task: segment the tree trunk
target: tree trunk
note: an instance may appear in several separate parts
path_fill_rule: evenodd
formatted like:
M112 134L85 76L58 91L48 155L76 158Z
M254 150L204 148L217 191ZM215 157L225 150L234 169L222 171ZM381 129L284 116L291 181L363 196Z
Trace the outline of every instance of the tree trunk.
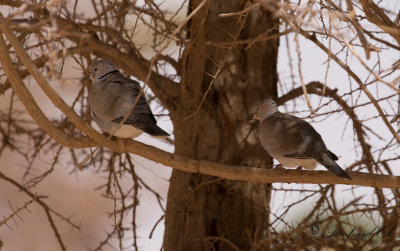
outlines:
M256 99L277 96L277 75L276 70L278 46L278 39L256 42L248 47L249 43L233 43L236 41L251 40L266 32L270 35L278 32L277 21L267 11L257 7L244 16L220 17L218 14L236 12L246 8L246 1L234 0L224 1L209 1L191 21L188 27L189 42L180 62L181 76L181 107L170 116L174 125L175 147L175 155L235 165L244 165L264 167L271 164L271 160L258 142L257 135L257 124L249 124L248 119L251 105ZM186 173L173 169L169 188L165 222L164 250L213 250L232 250L233 246L247 251L255 241L268 236L269 216L268 211L271 185L246 182L232 182L205 175ZM201 1L192 0L188 11L194 10Z

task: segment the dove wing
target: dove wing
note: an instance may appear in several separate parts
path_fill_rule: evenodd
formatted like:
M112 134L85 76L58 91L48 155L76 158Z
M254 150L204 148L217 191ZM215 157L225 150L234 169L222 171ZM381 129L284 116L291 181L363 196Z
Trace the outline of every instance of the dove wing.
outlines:
M126 115L130 110L132 105L135 101L140 92L140 86L138 82L125 77L118 72L107 75L104 79L96 80L93 87L91 101L93 112L101 119L108 121L121 122ZM130 124L136 127L140 128L143 123L156 123L156 120L148 104L144 94L142 94L132 112L124 123L125 124Z
M351 177L334 161L338 159L336 155L328 150L319 133L306 121L291 115L278 112L276 112L262 121L260 125L259 134L261 143L271 156L281 156L286 158L305 159L314 159L336 175L343 178L351 180Z
M280 155L285 157L300 158L316 158L316 154L320 151L328 151L319 133L306 121L291 115L278 112L276 112L262 121L260 125L260 129L259 134L261 142L268 152L272 155Z

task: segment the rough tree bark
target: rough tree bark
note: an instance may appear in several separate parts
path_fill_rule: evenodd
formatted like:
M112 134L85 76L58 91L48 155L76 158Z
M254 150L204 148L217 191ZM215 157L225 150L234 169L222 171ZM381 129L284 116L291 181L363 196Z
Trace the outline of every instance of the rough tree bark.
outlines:
M238 0L230 1L210 1L191 21L188 27L189 42L180 61L182 81L181 80L180 107L170 115L174 126L175 146L175 155L235 165L267 166L271 164L271 160L259 144L255 137L255 126L248 123L248 119L250 107L255 100L264 97L277 97L277 75L276 71L278 44L278 39L255 43L251 45L233 42L255 38L265 33L272 34L278 32L277 21L267 11L257 7L244 16L218 17L222 13L236 12L244 9L246 1ZM173 170L169 188L165 222L164 250L208 250L211 244L216 250L231 250L234 246L245 250L250 248L252 242L266 236L268 232L270 185L228 181L209 176ZM202 1L194 0L190 3L189 11L197 6Z
M349 245L358 250L367 247L384 250L399 246L396 231L399 225L399 198L400 176L393 175L400 136L392 124L400 117L392 106L397 103L398 59L386 56L399 49L399 17L394 6L367 0L353 1L321 1L317 4L312 1L284 2L275 14L288 29L277 34L277 22L255 6L261 5L270 10L277 9L270 0L247 1L230 1L190 0L190 15L182 22L168 13L155 1L138 2L134 1L75 1L73 5L60 1L8 1L0 0L5 17L0 14L0 60L2 67L0 93L11 100L7 109L0 112L2 144L0 154L10 150L27 160L22 180L17 180L0 171L0 180L16 187L31 199L0 221L0 227L15 218L28 204L37 203L42 209L62 251L69 248L57 223L60 219L77 230L80 226L58 212L32 190L53 172L69 152L73 163L79 167L78 160L83 154L93 167L100 166L110 175L106 185L107 197L114 201L113 227L96 250L119 241L119 250L125 250L126 240L133 240L132 247L138 250L136 213L140 183L153 192L139 177L129 155L120 156L116 153L132 153L181 171L193 173L173 172L166 215L165 250L250 250L283 249L300 249L345 248ZM257 142L254 129L246 120L251 103L260 97L276 97L276 57L278 42L266 39L288 35L287 41L297 36L310 42L316 45L327 57L324 83L314 81L304 86L292 89L277 99L279 105L304 95L304 87L308 93L328 97L315 108L314 118L325 118L330 114L347 115L354 132L354 155L347 167L353 180L343 180L326 171L282 171L262 168L271 162ZM74 60L84 74L94 58L114 60L124 73L145 82L171 115L175 128L176 155L133 140L107 139L90 126L90 109L86 106L87 82L78 90L72 105L60 96L49 79L72 83L64 63ZM309 228L317 226L357 226L367 218L372 228L380 221L385 231L383 238L363 238L348 240L328 238L329 228L316 235ZM286 193L298 192L304 199L294 202L284 199L281 204L287 209L269 212L270 187L248 181L263 183L332 184L312 189L287 190L285 185L276 185L274 191ZM40 108L28 88L29 81L35 81L52 103L66 116L56 120L50 119ZM145 27L154 32L153 43L147 42L159 52L150 59L141 55L142 45L135 40L137 28ZM330 77L334 64L349 77L348 87L332 89ZM299 223L293 223L287 213L298 209L299 202L315 204ZM164 51L175 40L186 49L178 63ZM55 153L53 165L33 170L33 164L50 150ZM268 235L268 215L275 215L274 227L283 224L294 228L286 230L275 229L269 238L258 240ZM18 102L22 103L43 132L19 116ZM358 185L375 187L371 201L358 197ZM300 48L289 65L298 62L298 74L291 72L293 82L301 76L302 53ZM126 175L132 178L132 187L109 193ZM88 2L94 7L95 17L85 17L86 8L81 7ZM170 64L177 72L177 77L163 71L164 64ZM380 88L369 88L381 83L395 92L382 94ZM87 148L101 146L116 152L96 151ZM189 20L187 41L180 33ZM344 202L338 189L352 194ZM372 111L366 118L364 112L369 106ZM353 185L343 189L333 184ZM381 128L387 128L390 134L381 133ZM288 43L288 55L294 55ZM54 152L55 140L60 144ZM370 127L375 119L379 124ZM347 137L348 130L344 129L343 135ZM355 60L348 60L350 54Z

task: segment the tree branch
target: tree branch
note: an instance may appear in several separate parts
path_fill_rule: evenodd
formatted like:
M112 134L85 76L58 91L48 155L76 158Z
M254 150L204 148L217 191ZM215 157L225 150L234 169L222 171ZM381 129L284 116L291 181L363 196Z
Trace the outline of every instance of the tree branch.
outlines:
M48 60L49 59L47 55L45 56L43 56L35 60L34 61L33 63L39 68L41 68ZM1 85L0 86L0 95L4 94L11 86L10 82L8 79ZM18 73L18 74L21 78L22 79L23 79L29 75L29 73L27 70L23 70Z
M59 35L75 43L79 48L81 53L86 52L92 53L102 58L115 61L127 74L134 76L144 82L149 71L150 62L138 54L136 48L132 47L130 42L126 41L117 30L109 27L103 27L94 25L87 23L75 23L71 20L65 19L59 16L55 16L57 21L58 30L55 32ZM147 83L152 91L168 110L172 110L176 108L179 94L179 86L173 81L165 76L159 74L158 72L152 71L151 77ZM43 7L36 11L41 14L41 19L31 19L27 21L22 25L12 25L13 29L20 31L37 32L41 31L41 26L36 24L43 24L44 18L49 18L49 11ZM97 30L104 33L111 39L117 40L117 44L121 44L127 48L127 52L123 52L115 47L100 41L95 34ZM12 21L7 18L2 20L2 26L12 24ZM16 7L20 7L22 3L18 3ZM6 25L5 21L9 22Z
M75 32L83 29L79 26L81 25L69 21L58 16L57 21L59 27L63 27L58 32L58 34L76 43L82 51L93 53L102 58L115 61L126 73L133 75L142 81L146 81L146 78L149 71L150 62L147 60L133 53L125 54L113 46L101 42L94 34L80 33ZM179 93L179 85L166 77L161 75L158 73L153 71L149 80L146 82L157 97L170 111L176 109Z
M315 33L311 33L301 28L301 24L292 21L289 16L281 13L279 17L286 23L296 32L301 35L306 39L311 41L327 54L331 58L344 70L351 76L371 101L377 112L384 123L398 143L400 143L400 137L394 129L388 120L386 115L383 110L379 105L374 97L370 91L366 87L357 74L345 63L336 55L320 41L316 37ZM387 31L384 29L387 33L388 32L392 31L391 35L393 36L393 30L396 30L396 35L400 34L395 28L398 28L394 25L390 24L390 20L382 11L378 11L379 8L375 5L369 0L363 0L365 4L367 1L370 8L373 8L373 10L378 12L378 16L391 26L395 27L384 27L391 28ZM366 9L363 11L370 11L370 14L366 13L367 16L372 13L370 9ZM264 7L268 9L268 5L263 5ZM395 90L398 92L400 90ZM382 20L379 22L383 22ZM396 38L396 36L393 37Z
M386 115L382 109L378 104L376 100L371 93L362 82L360 78L350 69L350 67L343 62L334 54L326 47L313 35L308 34L307 32L299 28L298 32L306 38L315 43L321 49L327 54L341 67L352 77L367 96L371 101L375 108L379 114L380 117L386 126L392 134L396 140L400 143L400 137L391 125L388 120L386 116Z
M103 146L108 148L116 152L126 152L133 153L158 163L180 170L194 173L198 172L204 174L220 177L225 179L269 183L281 182L286 183L333 184L348 184L377 187L396 188L400 188L400 177L388 175L380 175L352 172L348 172L354 180L350 181L335 176L327 171L304 171L300 173L296 170L289 170L285 173L284 171L251 167L230 166L206 161L200 161L177 156L173 154L145 144L131 140L127 142L124 140L106 140L106 137L98 133L83 120L79 121L78 125L83 126L88 134L93 140L88 137L72 137L53 125L47 118L40 109L18 75L7 52L7 48L2 35L0 38L0 60L7 75L15 91L36 123L54 139L65 146L73 148L81 148L98 146L104 140ZM67 116L76 125L72 119L68 116L77 116L75 113L67 112Z
M58 95L47 82L30 59L11 30L5 24L1 28L14 48L17 54L29 72L35 79L54 104L66 115L71 122L90 137L72 137L52 124L40 109L22 81L13 65L4 40L2 36L0 38L0 60L5 71L15 91L36 123L53 138L62 145L73 148L82 148L102 145L116 152L126 152L133 153L158 163L180 170L194 173L198 172L204 174L220 177L225 179L266 183L273 183L277 182L290 183L331 184L343 184L369 186L383 188L400 188L400 176L382 175L354 172L349 172L353 180L349 181L335 176L329 172L325 171L304 171L301 173L295 170L282 171L278 170L249 167L230 166L206 161L202 161L176 156L173 154L145 144L131 140L106 140L106 137L98 133L85 121L80 118Z
M363 9L367 19L372 23L373 23L396 40L399 45L400 43L400 35L399 26L392 22L389 17L385 14L383 10L378 7L373 1L369 0L360 0Z
M19 183L7 176L0 172L0 179L2 179L17 187L27 195L34 201L41 206L45 213L47 217L51 227L53 231L60 246L61 250L66 250L66 248L64 242L61 237L60 233L55 223L51 213L54 213L50 207L38 196L30 191ZM1 40L0 43L2 43Z
M20 77L18 72L13 66L13 64L7 50L7 48L2 33L0 36L0 59L3 69L7 76L9 81L30 115L39 127L60 143L64 145L68 145L70 147L83 147L90 143L90 139L87 137L73 138L68 135L63 131L52 124L39 107L32 96Z

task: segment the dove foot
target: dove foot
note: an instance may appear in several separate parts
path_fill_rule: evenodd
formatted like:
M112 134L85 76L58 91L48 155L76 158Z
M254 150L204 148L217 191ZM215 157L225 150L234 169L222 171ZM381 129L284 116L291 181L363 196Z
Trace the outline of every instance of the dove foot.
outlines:
M104 132L101 134L107 137L108 137L111 135L109 133L105 132ZM111 136L112 141L113 140L115 140L119 139L119 138L113 135L114 136Z
M302 166L299 166L295 169L301 174L302 174L303 168Z
M279 170L284 170L285 172L286 173L287 173L287 169L285 168L280 164L279 164L273 168Z

